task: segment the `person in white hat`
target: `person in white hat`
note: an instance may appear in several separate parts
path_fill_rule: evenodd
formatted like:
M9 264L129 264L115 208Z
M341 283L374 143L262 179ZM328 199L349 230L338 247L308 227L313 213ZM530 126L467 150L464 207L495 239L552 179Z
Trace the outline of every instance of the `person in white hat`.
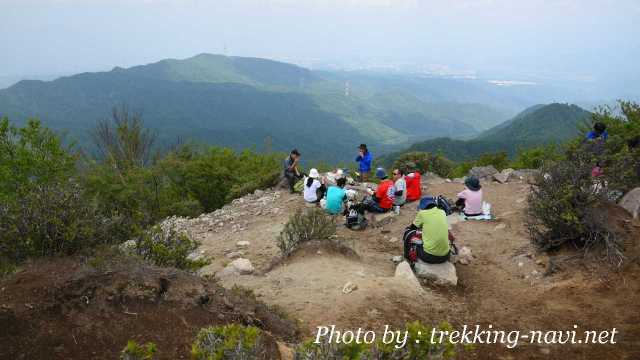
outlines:
M309 173L309 176L305 178L303 192L304 200L309 203L318 203L323 197L326 190L323 179L321 179L318 170L314 168L312 168Z

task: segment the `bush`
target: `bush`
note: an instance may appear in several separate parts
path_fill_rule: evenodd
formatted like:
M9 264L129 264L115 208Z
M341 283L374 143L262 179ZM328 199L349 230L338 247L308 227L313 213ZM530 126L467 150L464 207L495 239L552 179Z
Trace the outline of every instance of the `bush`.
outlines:
M303 243L312 240L323 240L328 239L336 233L336 226L332 217L327 215L322 209L316 208L300 210L293 214L277 238L278 246L284 256L288 256L299 246Z
M430 340L430 336L432 328L428 327L417 321L407 324L406 330L408 331L406 346L399 349L395 348L393 344L383 344L380 339L372 344L358 344L354 343L348 344L323 343L317 344L312 340L306 342L297 347L294 358L297 360L327 360L331 359L362 360L403 359L413 360L432 359L440 359L453 358L456 353L456 349L455 345L449 342L442 344L432 344ZM438 330L447 331L453 331L452 327L446 322L438 326Z
M129 340L126 346L122 351L120 357L121 360L152 360L154 355L157 351L155 343L150 342L143 346L139 344L133 340Z
M519 150L514 161L511 165L512 168L517 169L540 169L545 163L562 160L565 157L561 151L561 147L555 144L551 144L549 145L536 147L528 149L523 149Z
M596 250L604 250L610 263L619 266L623 260L622 247L622 234L618 234L612 227L607 217L606 207L608 191L603 180L595 180L591 176L591 162L573 158L542 167L542 173L537 180L538 186L532 187L528 200L528 211L527 226L531 236L532 242L542 250L549 250L556 249L567 244L571 244L582 249L587 253Z
M43 256L62 253L69 254L77 251L81 248L95 244L101 240L99 230L101 223L96 214L95 207L87 200L84 190L77 181L75 163L77 157L73 152L72 148L64 147L58 137L48 129L42 128L37 120L29 120L24 128L11 127L7 118L3 118L0 122L0 252L5 256L7 261L18 262L29 256Z
M443 177L451 177L455 163L440 154L434 154L427 152L410 152L401 155L393 164L393 169L398 168L407 172L414 167L422 173L431 172Z
M198 243L192 240L185 234L176 232L174 228L170 228L163 230L160 226L156 226L145 232L137 239L135 251L138 255L158 266L165 267L173 267L186 270L196 270L209 263L203 260L193 260L188 258L189 254L198 248Z
M211 327L205 328L200 330L195 341L192 346L191 357L195 360L253 359L264 357L266 349L263 344L262 334L260 329L252 326L247 327L236 324L231 324L225 326Z

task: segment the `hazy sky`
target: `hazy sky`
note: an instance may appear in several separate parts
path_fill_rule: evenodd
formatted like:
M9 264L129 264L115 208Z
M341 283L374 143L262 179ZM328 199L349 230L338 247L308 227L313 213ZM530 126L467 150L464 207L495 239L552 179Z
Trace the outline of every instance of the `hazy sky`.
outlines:
M69 73L110 69L114 66L128 66L152 62L165 58L183 58L204 52L298 60L317 59L326 62L365 63L386 61L437 64L503 77L554 76L600 81L607 79L619 86L626 86L625 81L640 82L640 0L478 0L440 1L418 0L82 0L0 0L0 76L12 75Z

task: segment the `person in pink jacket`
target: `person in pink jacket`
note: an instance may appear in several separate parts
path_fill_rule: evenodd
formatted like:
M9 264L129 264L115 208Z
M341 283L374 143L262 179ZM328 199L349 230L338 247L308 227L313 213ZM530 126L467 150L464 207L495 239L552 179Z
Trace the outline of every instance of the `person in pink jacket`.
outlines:
M465 189L461 192L457 194L458 199L456 202L456 206L467 216L477 216L483 214L482 204L483 202L483 195L479 179L473 176L469 176L465 181Z

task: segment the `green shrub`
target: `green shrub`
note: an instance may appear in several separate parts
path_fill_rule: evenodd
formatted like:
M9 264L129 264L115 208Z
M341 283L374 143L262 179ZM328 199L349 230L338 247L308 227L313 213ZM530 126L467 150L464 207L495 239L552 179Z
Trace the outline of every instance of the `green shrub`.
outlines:
M316 208L299 210L291 216L289 220L277 238L278 246L284 256L288 256L299 246L303 243L312 240L325 240L331 238L336 232L336 225L333 218L325 213L322 209Z
M126 346L122 351L120 357L121 360L152 360L157 351L155 343L150 342L144 345L139 345L135 340L129 340Z
M209 327L200 330L195 341L192 345L191 358L195 360L254 359L260 358L264 356L265 349L263 344L262 333L260 329L252 326L243 326L236 324L230 324L225 326Z
M198 243L190 239L186 234L176 232L174 228L170 228L164 231L160 226L155 226L149 230L144 232L137 240L135 249L138 255L158 266L167 267L173 267L186 270L196 270L209 263L203 260L192 260L188 258L189 254L198 248Z
M550 145L542 146L526 149L519 150L514 161L511 165L512 168L517 169L540 169L545 163L563 160L564 156L559 145L551 144Z
M73 149L62 145L60 139L51 131L42 127L37 120L29 120L25 127L19 128L10 125L8 119L4 118L0 122L0 251L9 261L18 262L29 256L43 256L55 254L70 254L100 241L99 230L102 222L97 216L94 206L87 200L84 190L77 181L75 163L77 156L73 153Z
M404 170L405 172L409 171L414 167L422 173L431 172L443 177L451 177L455 163L440 154L434 154L427 152L410 152L401 155L393 164L393 168L398 168Z

